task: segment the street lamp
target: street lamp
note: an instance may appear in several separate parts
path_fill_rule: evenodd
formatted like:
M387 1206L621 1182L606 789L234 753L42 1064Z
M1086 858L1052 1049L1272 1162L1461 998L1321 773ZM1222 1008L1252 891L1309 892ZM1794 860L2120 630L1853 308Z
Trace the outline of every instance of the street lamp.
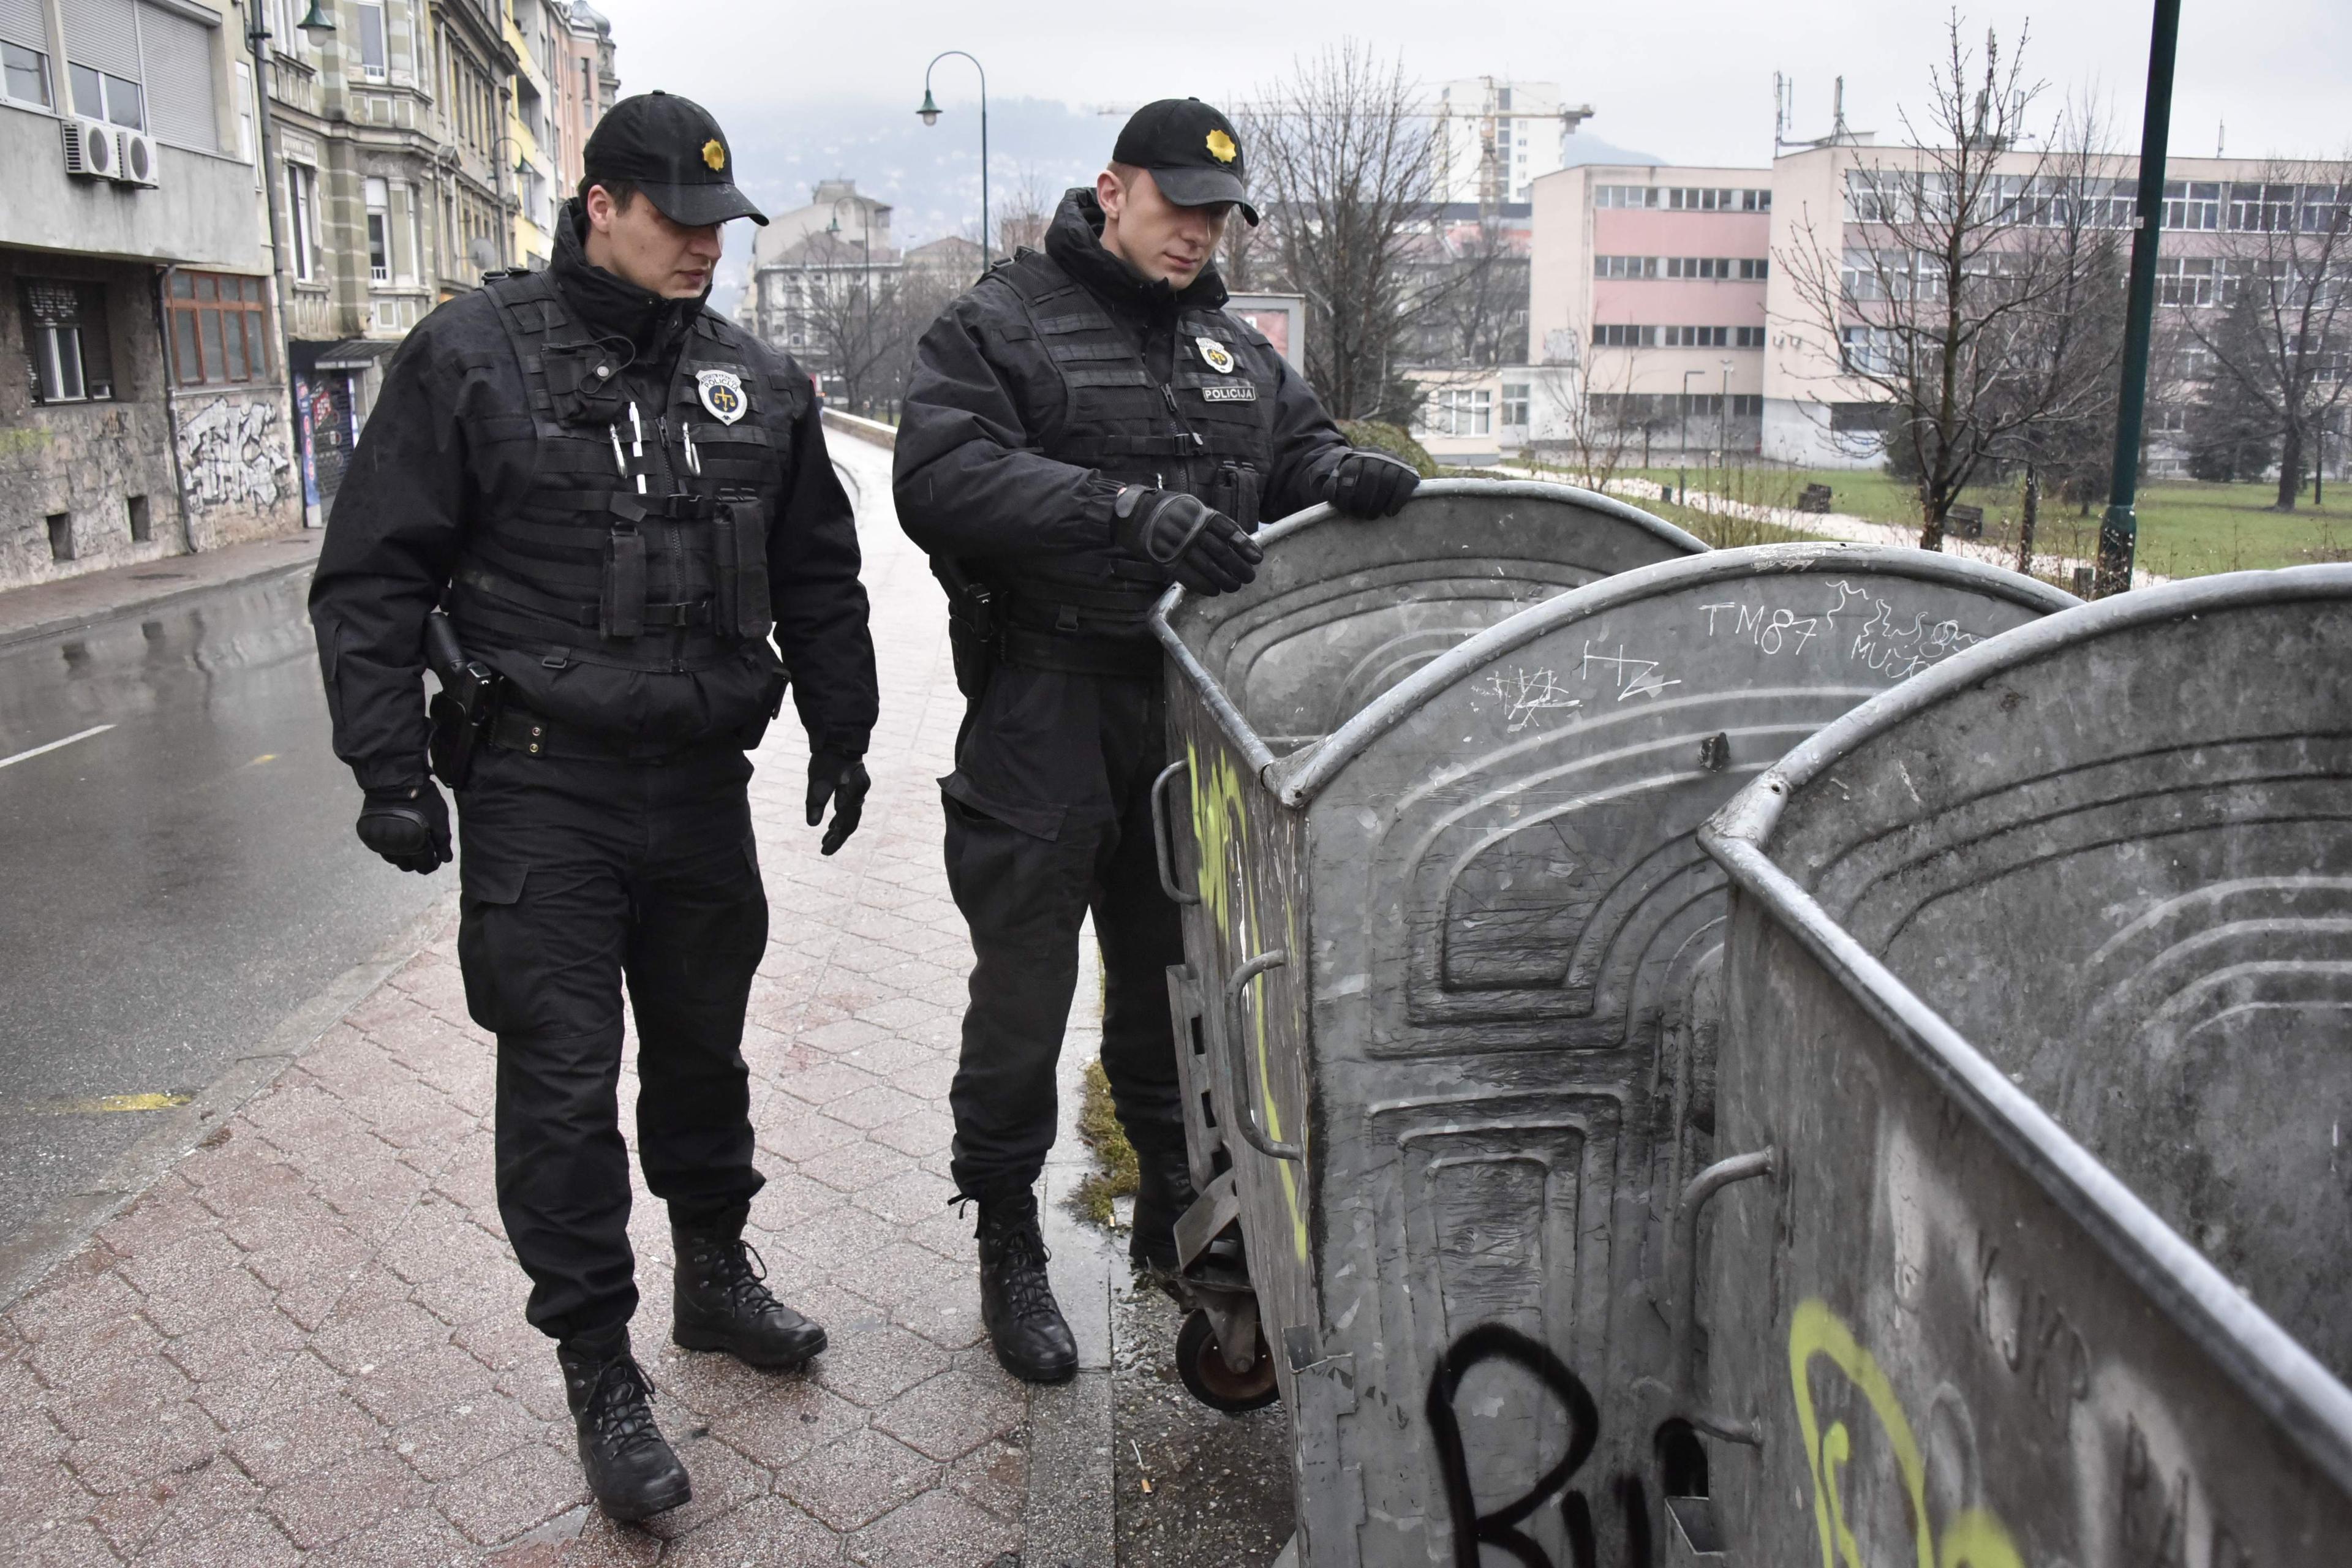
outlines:
M1727 424L1730 394L1729 389L1730 375L1734 362L1727 357L1719 362L1723 374L1723 390L1718 410L1717 467L1727 469Z
M278 297L279 355L289 399L289 439L294 445L298 476L303 458L302 425L291 361L290 286L285 279L285 235L278 213L275 155L273 152L270 75L265 47L271 37L259 0L247 0L248 27L247 37L255 77L257 148L272 252L273 280ZM314 0L298 26L319 45L335 30L331 16L322 12L323 0Z
M982 240L983 254L983 270L987 269L992 257L988 182L988 143L985 70L976 58L962 50L949 50L936 56L927 68L923 100L917 112L926 126L935 126L943 111L937 105L931 91L930 76L939 60L954 56L963 58L971 63L979 74L981 89L980 136L982 208Z
M1704 374L1703 368L1683 372L1680 416L1681 431L1679 441L1681 462L1685 467L1678 467L1678 500L1687 506L1686 487L1686 467L1688 449L1688 416L1690 409L1689 384L1691 376Z

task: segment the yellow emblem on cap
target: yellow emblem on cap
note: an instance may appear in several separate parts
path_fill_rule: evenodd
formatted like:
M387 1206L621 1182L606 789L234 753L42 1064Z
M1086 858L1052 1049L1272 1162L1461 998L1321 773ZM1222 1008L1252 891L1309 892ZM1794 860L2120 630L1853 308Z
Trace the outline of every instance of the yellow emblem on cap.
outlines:
M701 150L702 160L709 169L715 172L723 171L726 163L726 152L720 142L714 138L706 142Z
M1238 153L1238 148L1231 137L1221 128L1212 130L1207 136L1205 144L1211 154L1222 163L1233 163Z

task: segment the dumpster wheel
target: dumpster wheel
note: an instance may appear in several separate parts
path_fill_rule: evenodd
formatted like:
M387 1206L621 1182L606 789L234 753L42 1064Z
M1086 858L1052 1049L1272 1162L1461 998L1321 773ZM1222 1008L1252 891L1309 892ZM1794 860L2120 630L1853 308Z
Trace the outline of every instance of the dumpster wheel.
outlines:
M1207 1314L1196 1309L1184 1316L1176 1344L1177 1369L1188 1391L1202 1403L1226 1414L1238 1415L1265 1407L1279 1398L1274 1360L1261 1332L1257 1337L1255 1360L1247 1371L1237 1372L1227 1364Z

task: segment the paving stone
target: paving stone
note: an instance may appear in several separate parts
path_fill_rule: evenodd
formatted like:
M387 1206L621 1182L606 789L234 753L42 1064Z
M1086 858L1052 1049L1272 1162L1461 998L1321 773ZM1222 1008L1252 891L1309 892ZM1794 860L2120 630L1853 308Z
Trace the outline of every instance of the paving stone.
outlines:
M943 1373L898 1396L876 1414L875 1426L929 1458L943 1461L958 1458L984 1442L1017 1428L1026 1417L1026 1399L1019 1384L1003 1373L957 1367Z
M755 1498L732 1512L673 1541L660 1559L665 1568L827 1568L843 1561L843 1543L838 1536L780 1497Z
M947 1483L968 1500L1009 1521L1019 1521L1024 1506L1028 1478L1028 1452L1018 1439L1025 1434L1014 1433L986 1442L950 1465Z
M800 1173L845 1194L854 1194L900 1173L906 1168L907 1158L902 1152L858 1138L797 1163Z
M126 1558L174 1559L187 1545L207 1535L226 1519L251 1510L263 1501L263 1489L226 1458L210 1454L186 1472L160 1478L149 1484L101 1500L87 1515L118 1553Z
M290 1540L306 1551L330 1545L366 1528L376 1521L422 1505L427 1493L424 1483L389 1451L378 1446L364 1448L321 1470L304 1476L299 1484L273 1488L266 1507Z
M940 1482L943 1468L882 1433L867 1427L824 1447L776 1475L776 1490L836 1531L854 1531Z
M486 1388L461 1400L453 1400L446 1408L398 1424L384 1441L427 1482L438 1483L459 1479L484 1464L527 1444L547 1442L549 1426L516 1399Z
M115 1363L95 1376L78 1383L69 1398L52 1395L42 1400L43 1408L70 1437L82 1441L125 1435L143 1428L157 1418L158 1413L190 1397L195 1385L181 1370L158 1353Z
M440 1343L373 1365L373 1370L353 1378L349 1385L353 1398L386 1426L398 1426L433 1411L446 1409L490 1392L493 1374L469 1353L451 1343Z
M878 1406L948 1368L950 1354L929 1341L877 1315L867 1324L835 1333L832 1347L816 1368L816 1377L828 1389L857 1405Z
M0 1530L38 1531L45 1523L54 1528L58 1521L85 1515L96 1499L81 1486L60 1458L52 1459L29 1454L0 1466Z
M847 1544L851 1561L873 1568L984 1568L1020 1545L1021 1534L1017 1527L984 1510L952 1489L931 1490L850 1537Z
M577 1537L563 1542L555 1561L557 1568L648 1568L663 1555L665 1542L635 1527L614 1522L590 1508Z
M194 1397L222 1427L236 1433L273 1415L289 1411L341 1392L346 1379L306 1347L299 1350L239 1363L230 1371L212 1373L197 1382Z
M225 1450L244 1470L265 1487L276 1488L299 1477L335 1463L361 1448L381 1444L383 1429L372 1415L346 1394L340 1394L265 1415L229 1436Z
M709 1435L737 1451L755 1466L771 1472L794 1464L823 1445L847 1436L866 1425L864 1412L814 1383L803 1381L780 1384L767 1393L709 1421Z
M117 1563L118 1559L98 1529L86 1521L45 1521L28 1529L10 1531L0 1537L12 1568L89 1568L89 1564Z
M65 1464L86 1489L102 1497L151 1484L156 1478L190 1471L218 1450L222 1431L205 1410L194 1402L183 1400L155 1407L138 1426L109 1428L99 1436L73 1443L65 1455Z
M505 1541L585 1503L590 1496L576 1455L561 1451L548 1443L528 1444L485 1463L469 1474L441 1484L433 1490L434 1506L447 1521L477 1544L488 1546Z
M414 1507L304 1557L305 1568L464 1568L479 1561L478 1547L429 1507Z

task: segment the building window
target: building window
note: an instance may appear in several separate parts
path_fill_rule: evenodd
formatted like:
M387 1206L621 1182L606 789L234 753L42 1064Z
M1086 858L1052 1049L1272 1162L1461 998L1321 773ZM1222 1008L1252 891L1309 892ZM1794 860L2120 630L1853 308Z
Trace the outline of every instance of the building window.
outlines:
M1433 391L1423 405L1418 424L1423 433L1439 436L1458 437L1484 436L1492 433L1493 393L1486 388L1446 388Z
M1843 367L1846 370L1870 374L1888 374L1894 369L1894 333L1887 329L1861 325L1842 327L1840 348Z
M112 399L114 392L104 289L101 284L28 278L19 285L30 391L34 403L45 404Z
M47 55L39 51L16 43L0 42L0 93L8 100L47 109L52 107Z
M289 241L294 278L303 281L314 281L318 279L320 258L316 171L307 165L289 162L287 165Z
M1739 258L1738 275L1740 280L1766 280L1769 276L1769 258Z
M1659 328L1649 325L1596 324L1593 329L1593 345L1606 347L1649 347L1657 345Z
M390 184L383 178L370 177L364 181L366 234L371 280L379 283L390 281L392 274L390 249Z
M1761 326L1736 328L1732 346L1742 349L1763 349L1766 345L1766 329Z
M2158 303L2171 307L2204 307L2215 303L2215 262L2210 258L2159 258L2157 263Z
M1595 186L1595 206L1690 211L1769 213L1771 209L1771 192L1768 189L1729 189L1619 185Z
M146 129L141 84L77 62L68 65L75 113L88 119L100 120L134 130Z
M362 0L357 5L362 74L366 80L380 82L388 79L388 57L385 23L385 8L380 0Z
M1664 328L1663 347L1729 347L1729 329L1720 326L1679 326Z
M1652 257L1612 256L1595 256L1595 277L1604 279L1654 279L1659 276L1660 258Z
M180 271L173 273L167 296L175 376L180 385L227 384L268 380L272 363L263 279L246 276Z
M1525 428L1529 423L1529 384L1522 383L1503 383L1502 387L1502 422L1505 426Z

